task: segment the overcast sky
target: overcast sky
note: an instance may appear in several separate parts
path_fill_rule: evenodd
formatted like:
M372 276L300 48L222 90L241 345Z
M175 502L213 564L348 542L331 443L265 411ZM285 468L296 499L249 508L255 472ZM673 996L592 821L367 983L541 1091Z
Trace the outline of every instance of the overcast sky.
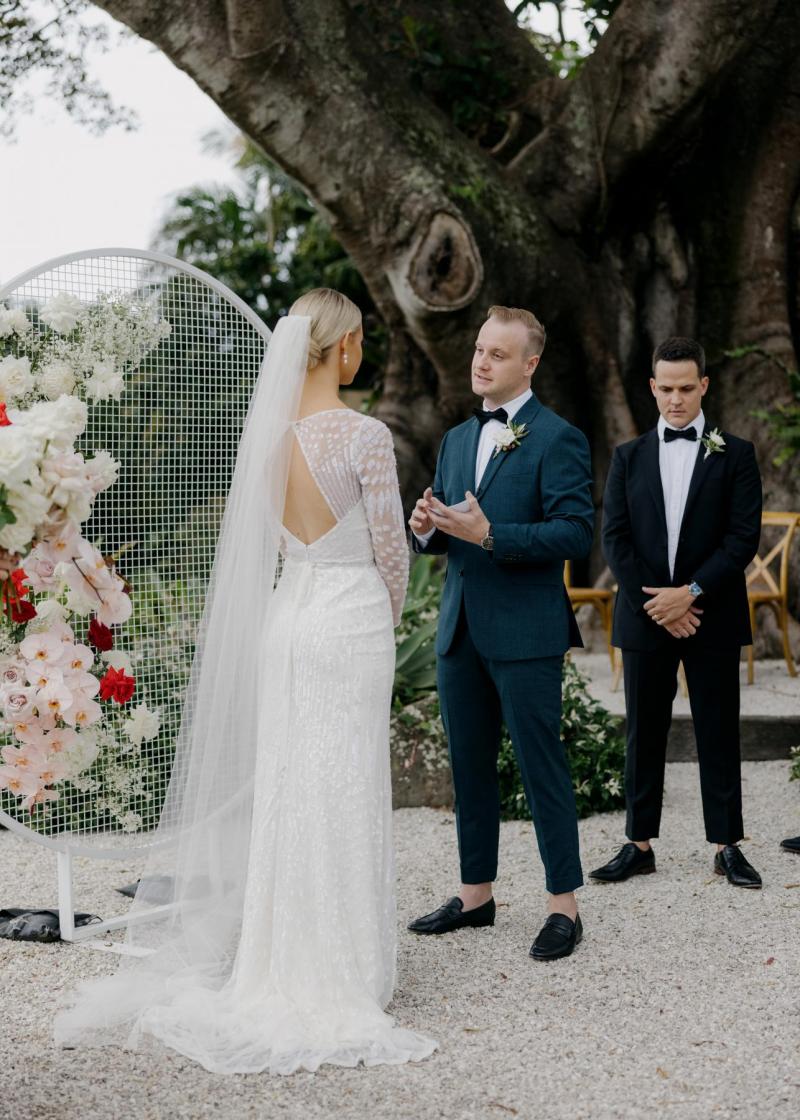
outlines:
M137 111L139 128L131 133L113 127L101 138L72 122L55 103L39 98L34 115L20 118L16 143L0 140L0 284L51 258L68 252L101 247L147 248L171 195L193 184L234 180L230 159L203 152L202 135L227 123L219 108L162 54L141 40L129 38L107 55L97 55L92 71L117 102ZM538 28L549 29L553 21L547 6L536 20ZM579 25L573 21L573 34L579 33ZM110 19L98 11L98 19Z

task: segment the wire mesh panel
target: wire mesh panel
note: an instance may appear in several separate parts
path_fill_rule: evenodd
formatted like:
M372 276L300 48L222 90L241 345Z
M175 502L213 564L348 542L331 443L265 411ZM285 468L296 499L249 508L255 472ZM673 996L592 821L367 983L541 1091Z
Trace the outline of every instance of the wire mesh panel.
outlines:
M100 250L53 261L9 284L0 299L8 310L25 310L34 332L42 330L42 310L63 292L98 312L93 347L120 345L112 336L120 318L125 341L124 391L87 397L89 422L77 448L87 457L103 449L121 463L117 483L98 495L91 517L81 531L98 548L126 582L133 609L130 619L114 629L114 648L128 655L136 683L135 695L112 719L98 723L96 758L86 770L55 785L59 797L25 811L8 790L0 790L0 819L12 827L26 826L43 842L77 849L141 848L158 821L172 766L174 744L217 536L243 422L270 332L236 296L206 274L162 255L124 250ZM151 738L122 723L140 703L158 715L158 732ZM88 617L68 616L77 641L88 642ZM111 376L96 351L81 359L94 365L94 379ZM23 338L9 342L6 351L24 351Z

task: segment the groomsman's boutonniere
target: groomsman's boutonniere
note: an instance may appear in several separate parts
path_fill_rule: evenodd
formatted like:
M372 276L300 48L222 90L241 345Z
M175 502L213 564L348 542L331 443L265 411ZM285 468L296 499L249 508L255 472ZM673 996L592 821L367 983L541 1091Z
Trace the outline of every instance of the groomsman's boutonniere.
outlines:
M519 446L520 441L529 434L525 424L517 424L509 420L505 426L497 431L493 436L496 446L492 457L496 457L501 451L506 452L514 449Z
M713 453L724 453L725 447L725 441L719 429L715 428L706 436L701 437L701 441L706 449L704 457L704 461Z

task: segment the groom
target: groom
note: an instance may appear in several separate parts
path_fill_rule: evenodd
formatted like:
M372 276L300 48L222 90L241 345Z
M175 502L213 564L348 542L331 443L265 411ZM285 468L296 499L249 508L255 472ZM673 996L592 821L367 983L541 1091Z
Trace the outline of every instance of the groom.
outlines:
M462 884L459 893L435 911L410 923L409 930L432 935L464 927L492 926L496 914L491 885L496 876L500 819L497 762L503 722L508 727L515 749L545 871L550 913L530 952L536 960L550 960L569 955L583 935L574 892L582 883L575 802L567 760L560 736L562 661L568 646L582 644L564 584L563 561L587 556L593 536L590 454L584 434L540 404L530 386L545 343L545 329L530 311L494 306L478 335L472 366L472 389L484 401L472 418L447 432L440 448L434 484L417 503L410 519L415 551L448 555L437 640L439 699L451 757Z
M619 584L614 613L613 643L622 649L627 717L626 801L628 841L608 863L590 874L593 879L614 883L656 870L651 840L659 835L667 741L680 661L685 669L697 747L706 838L717 847L713 869L737 887L760 889L762 880L737 845L743 836L739 738L739 648L752 640L744 572L759 547L763 492L753 444L708 426L701 405L709 383L702 346L690 338L672 337L659 344L653 355L650 387L661 415L657 427L615 450L604 496L603 543L606 559Z

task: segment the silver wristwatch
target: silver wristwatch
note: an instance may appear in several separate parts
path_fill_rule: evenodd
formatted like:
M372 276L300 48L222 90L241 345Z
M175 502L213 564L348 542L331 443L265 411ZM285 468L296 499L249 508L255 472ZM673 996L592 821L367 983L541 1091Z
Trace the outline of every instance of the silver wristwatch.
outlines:
M490 525L487 533L481 541L480 543L482 548L487 551L493 551L494 545L494 539L492 533L492 527Z
M689 592L692 596L696 598L703 594L702 588L700 586L697 582L693 580L688 587Z

